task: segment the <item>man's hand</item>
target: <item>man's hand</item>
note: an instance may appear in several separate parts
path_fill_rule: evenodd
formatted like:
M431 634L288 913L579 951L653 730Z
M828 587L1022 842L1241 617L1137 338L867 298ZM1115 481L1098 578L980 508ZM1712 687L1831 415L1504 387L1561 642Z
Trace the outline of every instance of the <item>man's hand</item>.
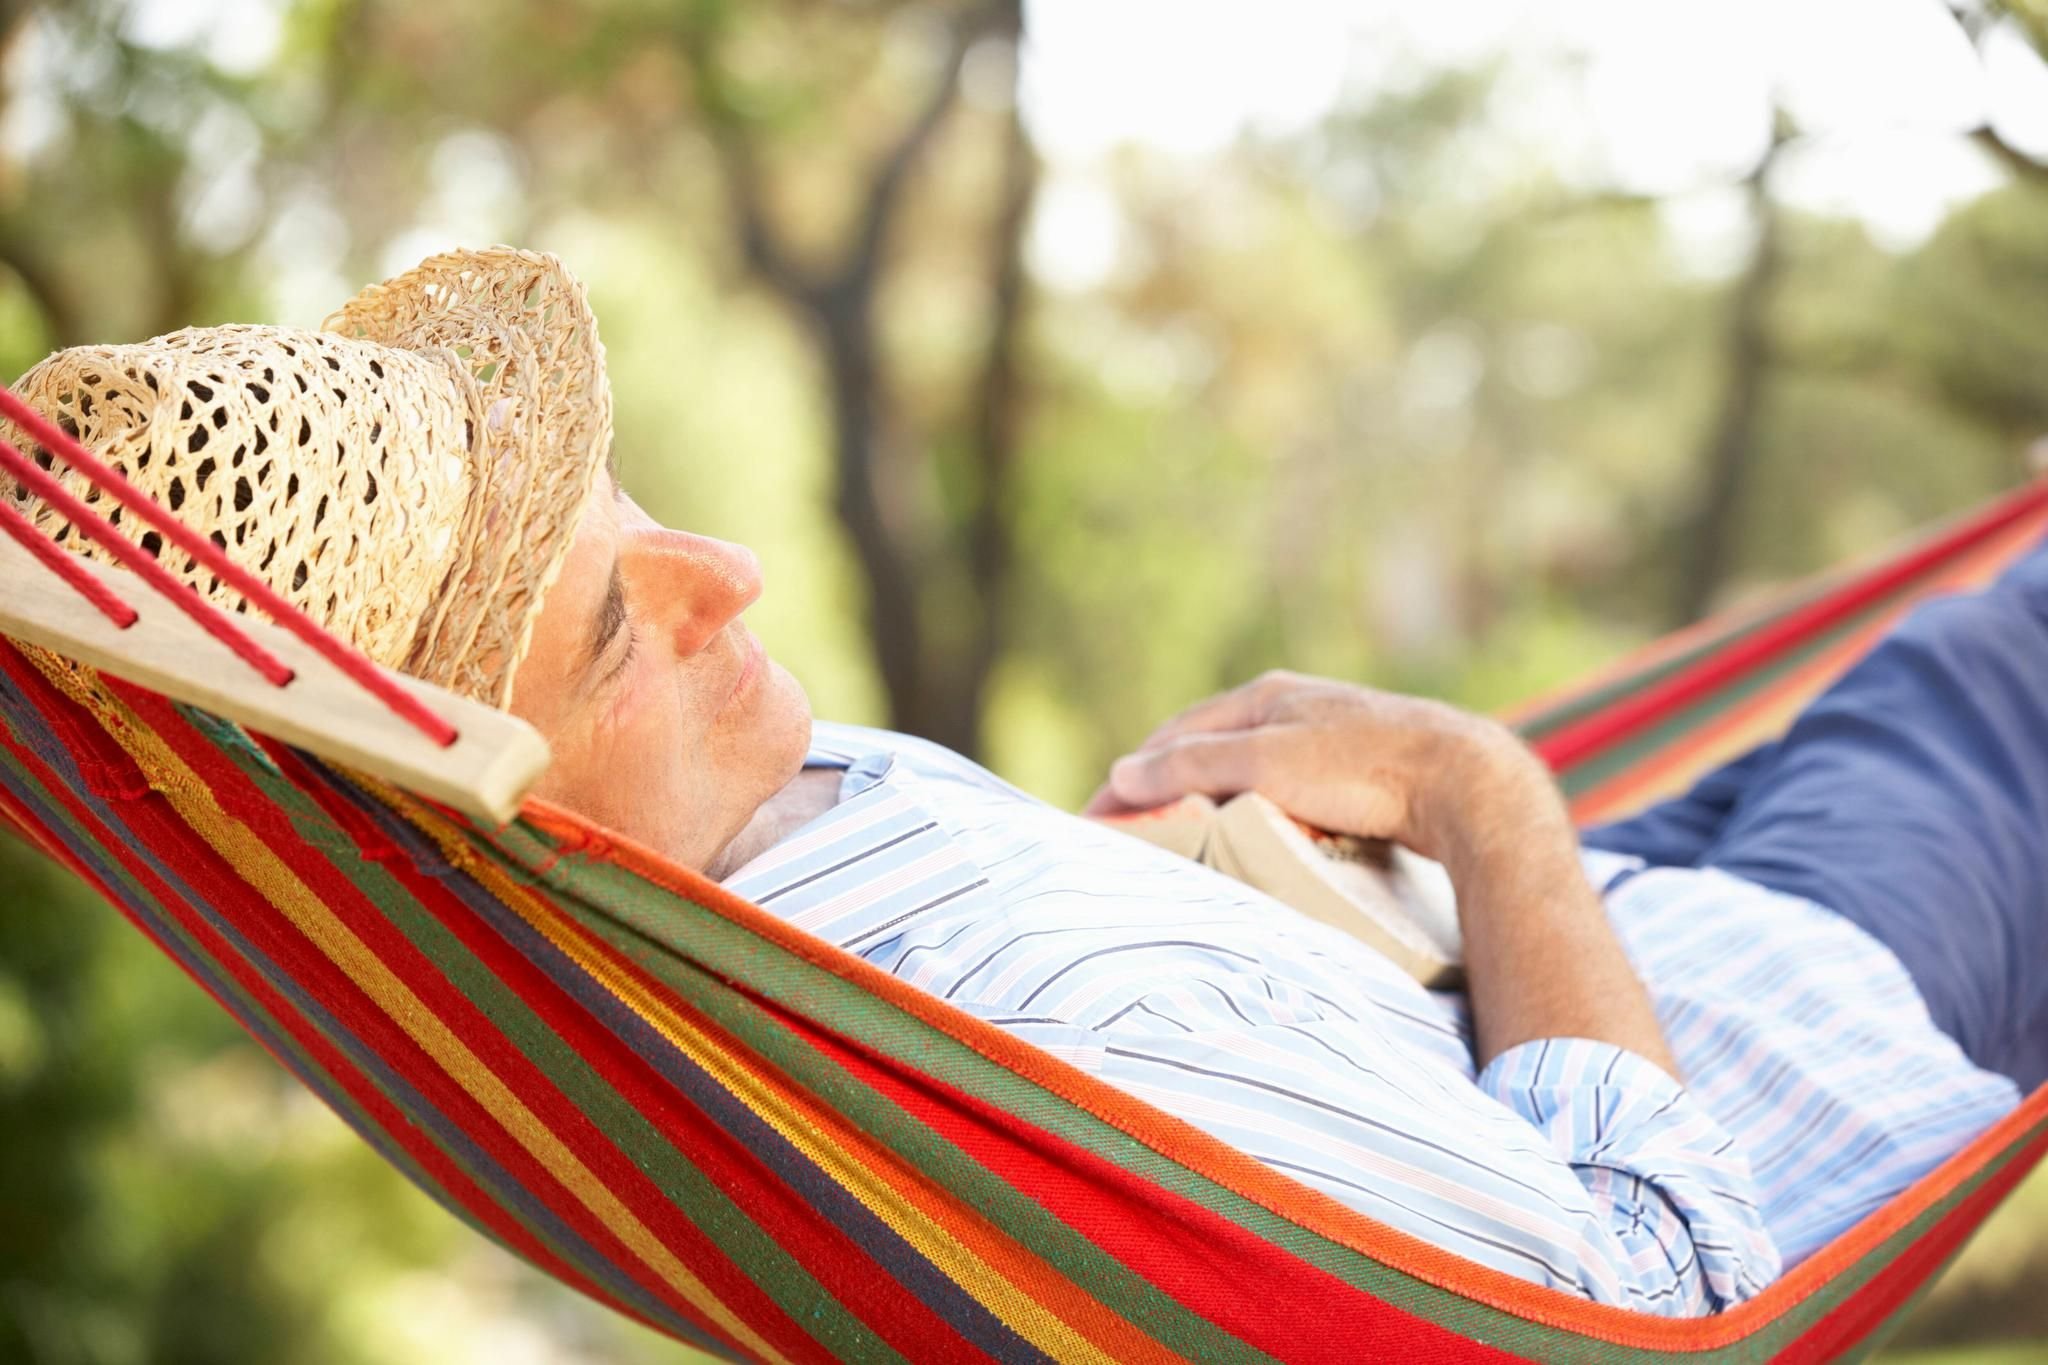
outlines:
M1545 766L1511 731L1491 720L1442 703L1277 670L1190 708L1166 723L1111 769L1110 780L1089 802L1084 814L1111 814L1160 805L1192 792L1221 798L1255 789L1301 820L1338 833L1395 840L1454 869L1499 835L1503 825L1522 829L1539 822L1568 834L1571 825Z
M1622 951L1579 861L1577 836L1563 800L1543 762L1502 725L1442 703L1276 671L1182 712L1117 764L1083 813L1110 814L1162 804L1192 792L1221 797L1256 789L1299 819L1339 833L1392 839L1445 864L1457 893L1479 1065L1521 1043L1555 1037L1590 1038L1629 1050L1679 1076L1647 996Z

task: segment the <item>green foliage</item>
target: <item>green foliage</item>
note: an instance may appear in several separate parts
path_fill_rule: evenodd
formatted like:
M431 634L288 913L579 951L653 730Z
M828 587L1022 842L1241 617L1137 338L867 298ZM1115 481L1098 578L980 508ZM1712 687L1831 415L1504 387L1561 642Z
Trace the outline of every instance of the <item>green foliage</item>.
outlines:
M1116 755L1185 703L1272 665L1317 670L1494 708L1554 685L1657 633L1675 589L1673 539L1700 494L1693 456L1722 403L1730 278L1681 257L1660 206L1560 180L1534 157L1496 68L1414 74L1294 138L1253 139L1195 162L1128 147L1078 179L1109 195L1121 246L1101 281L1035 289L1025 311L1016 565L987 724L992 765L1050 800L1078 803ZM274 319L306 325L401 254L504 238L561 252L589 283L608 345L625 482L656 517L753 545L769 585L749 621L829 717L873 722L885 715L855 561L833 516L829 397L813 338L749 276L712 133L739 127L760 145L762 190L807 269L831 263L865 175L929 76L940 3L295 0L266 59L231 71L198 48L139 44L127 0L74 0L31 10L47 36L57 132L0 172L0 372L13 376L57 343L130 340L191 322ZM479 1361L499 1344L537 1359L671 1360L675 1353L513 1266L404 1185L106 906L14 844L0 841L0 1362ZM2048 190L2018 183L1960 209L1923 246L1893 255L1850 222L1792 217L1728 597L1845 559L2011 484L2048 420ZM976 490L974 366L989 332L986 262L1001 119L986 95L962 103L915 172L878 301L905 525L957 527ZM1993 1228L1997 1246L2038 1241L2038 1197ZM963 583L932 584L955 627L980 607ZM1951 1294L1995 1282L1995 1268L1969 1262Z

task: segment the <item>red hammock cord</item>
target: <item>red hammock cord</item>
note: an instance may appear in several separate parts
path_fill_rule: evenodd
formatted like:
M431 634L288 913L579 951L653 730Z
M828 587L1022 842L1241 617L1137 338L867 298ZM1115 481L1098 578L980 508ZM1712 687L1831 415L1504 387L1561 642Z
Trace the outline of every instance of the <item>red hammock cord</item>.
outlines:
M205 538L198 535L2 385L0 412L84 475L92 486L109 494L198 563L225 582L436 744L445 747L456 742L457 730L384 675L370 659L327 632ZM80 533L96 541L276 687L292 682L292 671L235 626L231 618L184 583L12 445L0 439L0 466L71 521ZM91 581L69 558L10 509L0 528L19 541L26 531L32 552L125 629L136 619L131 607L81 580Z
M0 467L72 521L81 535L101 542L121 563L141 574L158 592L166 596L275 686L284 686L292 680L292 671L207 605L202 598L172 577L155 558L124 538L112 526L9 443L0 440Z
M123 630L131 627L138 618L134 609L112 593L105 585L82 568L75 557L60 549L52 540L38 532L26 518L4 500L0 500L0 529L35 556L47 567ZM6 446L6 452L18 456L11 446Z

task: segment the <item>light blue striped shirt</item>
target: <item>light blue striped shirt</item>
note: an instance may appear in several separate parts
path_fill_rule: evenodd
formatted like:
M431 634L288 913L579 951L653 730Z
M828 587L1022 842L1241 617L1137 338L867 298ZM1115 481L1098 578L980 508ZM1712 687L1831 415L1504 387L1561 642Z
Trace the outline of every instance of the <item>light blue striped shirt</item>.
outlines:
M1523 1043L1475 1070L1465 997L1424 989L1365 944L1211 870L1036 800L945 749L904 735L819 723L808 764L845 768L838 804L740 869L725 884L796 925L1073 1063L1369 1216L1473 1260L1596 1300L1668 1315L1710 1312L1748 1297L1927 1171L2019 1101L2010 1081L1975 1068L1933 1024L1897 958L1861 930L1823 908L1711 869L1641 869L1640 861L1588 850L1587 873L1602 888L1611 921L1650 992L1687 1086L1630 1052L1582 1039Z

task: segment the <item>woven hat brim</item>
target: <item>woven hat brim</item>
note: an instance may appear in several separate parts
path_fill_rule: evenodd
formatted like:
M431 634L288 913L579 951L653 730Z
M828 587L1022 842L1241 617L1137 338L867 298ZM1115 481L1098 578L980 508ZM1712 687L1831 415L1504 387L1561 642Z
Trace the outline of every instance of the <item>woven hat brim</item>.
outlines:
M389 280L367 287L325 321L327 330L442 357L470 377L473 409L472 491L456 534L455 552L403 667L406 672L499 707L509 706L516 671L529 650L535 622L560 570L611 446L612 404L602 344L584 288L554 255L504 247L444 252Z

